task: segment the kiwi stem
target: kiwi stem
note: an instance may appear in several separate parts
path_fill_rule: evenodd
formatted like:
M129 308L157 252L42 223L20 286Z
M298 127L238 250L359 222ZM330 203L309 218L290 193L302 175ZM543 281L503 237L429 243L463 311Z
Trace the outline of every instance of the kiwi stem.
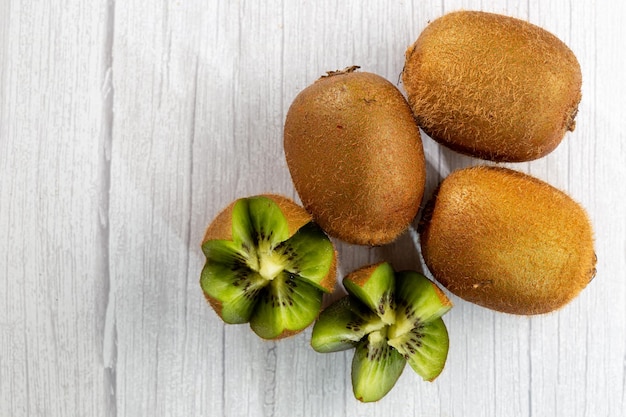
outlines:
M321 78L331 77L337 75L348 74L354 72L360 68L360 66L355 65L344 68L345 69L341 70L327 71L326 75L323 75Z

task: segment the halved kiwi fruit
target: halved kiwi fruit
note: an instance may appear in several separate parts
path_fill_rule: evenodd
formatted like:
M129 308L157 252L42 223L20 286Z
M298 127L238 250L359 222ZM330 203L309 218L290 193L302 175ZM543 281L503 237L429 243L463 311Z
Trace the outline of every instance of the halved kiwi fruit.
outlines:
M576 297L594 276L596 261L591 223L583 207L566 194L545 182L523 173L506 168L479 166L455 171L443 180L434 196L427 205L419 227L421 247L424 259L434 278L453 293L466 300L497 311L525 315L546 313L562 307Z
M452 307L452 303L435 284L419 273L412 271L395 272L389 263L379 263L356 270L343 279L343 283L348 295L336 301L321 313L313 328L311 343L314 350L322 353L333 352L355 348L355 353L352 364L352 384L355 397L364 402L378 401L392 389L408 361L412 369L426 380L432 381L440 374L446 362L449 343L447 330L441 317Z
M434 20L424 29L414 44L407 49L402 79L411 106L419 125L431 138L456 151L486 160L516 162L534 160L547 154L557 147L567 132L574 130L577 111L581 96L582 75L580 66L573 52L558 38L544 29L522 20L497 14L475 11L455 11Z
M221 212L207 229L202 244L202 249L206 257L206 262L201 274L200 285L207 300L220 317L227 323L249 323L255 333L264 339L275 339L298 333L311 324L318 315L322 304L322 294L334 289L336 269L336 253L332 242L304 209L285 197L274 195L264 195L238 199Z

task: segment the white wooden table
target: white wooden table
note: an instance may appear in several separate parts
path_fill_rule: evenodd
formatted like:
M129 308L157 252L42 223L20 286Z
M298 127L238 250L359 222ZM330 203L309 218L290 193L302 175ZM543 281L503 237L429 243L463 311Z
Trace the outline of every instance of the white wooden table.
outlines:
M626 409L626 93L625 5L619 1L360 1L92 0L0 0L0 416L379 416L623 416ZM205 227L220 209L236 198L270 191L297 198L284 161L281 131L288 106L298 92L327 71L355 64L399 84L405 50L431 19L458 8L479 9L520 17L548 29L568 44L580 60L585 85L576 128L552 154L538 161L509 165L543 179L564 190L586 207L595 226L598 270L595 280L570 304L554 314L523 318L493 312L451 296L456 306L445 317L452 342L446 369L434 383L425 383L408 367L390 394L377 404L361 404L353 398L350 381L351 352L320 355L309 347L310 330L280 342L261 341L245 326L225 326L204 301L198 282L204 259L199 246ZM376 249L340 244L339 277L365 264L384 259L401 268L423 269L414 235L406 233L397 243ZM428 166L427 195L450 170L482 162L447 151L424 135Z

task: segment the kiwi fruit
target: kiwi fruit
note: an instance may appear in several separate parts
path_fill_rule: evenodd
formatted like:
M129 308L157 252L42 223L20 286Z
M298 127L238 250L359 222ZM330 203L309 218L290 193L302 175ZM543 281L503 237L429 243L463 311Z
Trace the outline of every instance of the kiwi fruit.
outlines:
M407 362L413 370L426 380L433 381L441 372L446 362L449 344L447 329L441 317L452 307L450 300L434 283L415 271L395 272L389 263L383 262L358 269L344 278L343 284L348 294L339 299L322 311L313 328L311 344L315 351L325 353L355 348L351 372L354 396L360 401L371 402L380 400L391 390L400 376Z
M387 80L375 74L355 71L359 67L351 67L341 71L330 72L297 94L287 113L284 130L284 148L287 164L296 190L305 208L311 213L313 218L329 235L350 243L362 245L381 245L395 240L415 218L423 196L425 179L425 162L420 133L407 102L401 92Z
M223 321L230 324L249 323L252 330L263 339L278 339L295 334L312 324L321 310L323 294L332 291L335 285L336 263L336 252L329 238L302 207L285 197L277 195L261 195L236 200L223 210L207 228L202 244L206 262L201 274L200 284L206 299Z
M527 315L547 313L560 308L576 297L595 275L596 260L592 227L584 208L565 193L538 179L523 173L502 167L477 166L456 171L445 178L426 206L418 228L422 253L427 266L436 280L453 293L466 300L491 309L512 314Z
M406 51L402 80L411 107L419 125L430 137L453 150L482 159L503 162L519 162L537 159L553 151L562 140L566 132L574 130L577 111L581 96L582 75L578 61L573 52L558 38L544 29L522 20L497 14L475 11L458 11L444 15L428 24L415 42Z

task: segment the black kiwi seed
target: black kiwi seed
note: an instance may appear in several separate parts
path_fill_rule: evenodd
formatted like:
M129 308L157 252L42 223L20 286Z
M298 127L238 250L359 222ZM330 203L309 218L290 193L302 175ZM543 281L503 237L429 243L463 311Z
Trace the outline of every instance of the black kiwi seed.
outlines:
M448 353L448 334L440 317L452 307L451 303L435 284L419 273L408 271L397 273L387 265L375 264L356 271L346 277L343 283L349 294L334 303L322 312L313 330L311 346L318 352L332 352L356 347L352 368L352 381L355 397L361 401L368 402L379 400L392 388L402 372L404 365L408 363L414 371L428 381L434 380L442 371ZM346 343L346 335L353 337Z
M378 348L370 349L368 352L368 358L371 360L378 360L380 357L381 349L377 347Z
M363 323L362 321L351 321L347 323L346 326L347 329L355 332L359 332Z
M202 243L202 249L207 259L200 277L200 284L204 295L209 304L225 323L234 324L249 323L252 330L260 337L266 339L276 339L294 335L310 325L319 314L322 306L322 293L331 292L335 285L336 269L336 252L332 243L321 229L311 230L312 217L305 209L287 198L277 195L261 195L236 200L218 214L206 230ZM302 277L294 268L294 263L302 263L303 267L316 266ZM286 255L274 249L280 244ZM294 280L302 281L302 285L295 284ZM266 270L274 275L267 277Z

